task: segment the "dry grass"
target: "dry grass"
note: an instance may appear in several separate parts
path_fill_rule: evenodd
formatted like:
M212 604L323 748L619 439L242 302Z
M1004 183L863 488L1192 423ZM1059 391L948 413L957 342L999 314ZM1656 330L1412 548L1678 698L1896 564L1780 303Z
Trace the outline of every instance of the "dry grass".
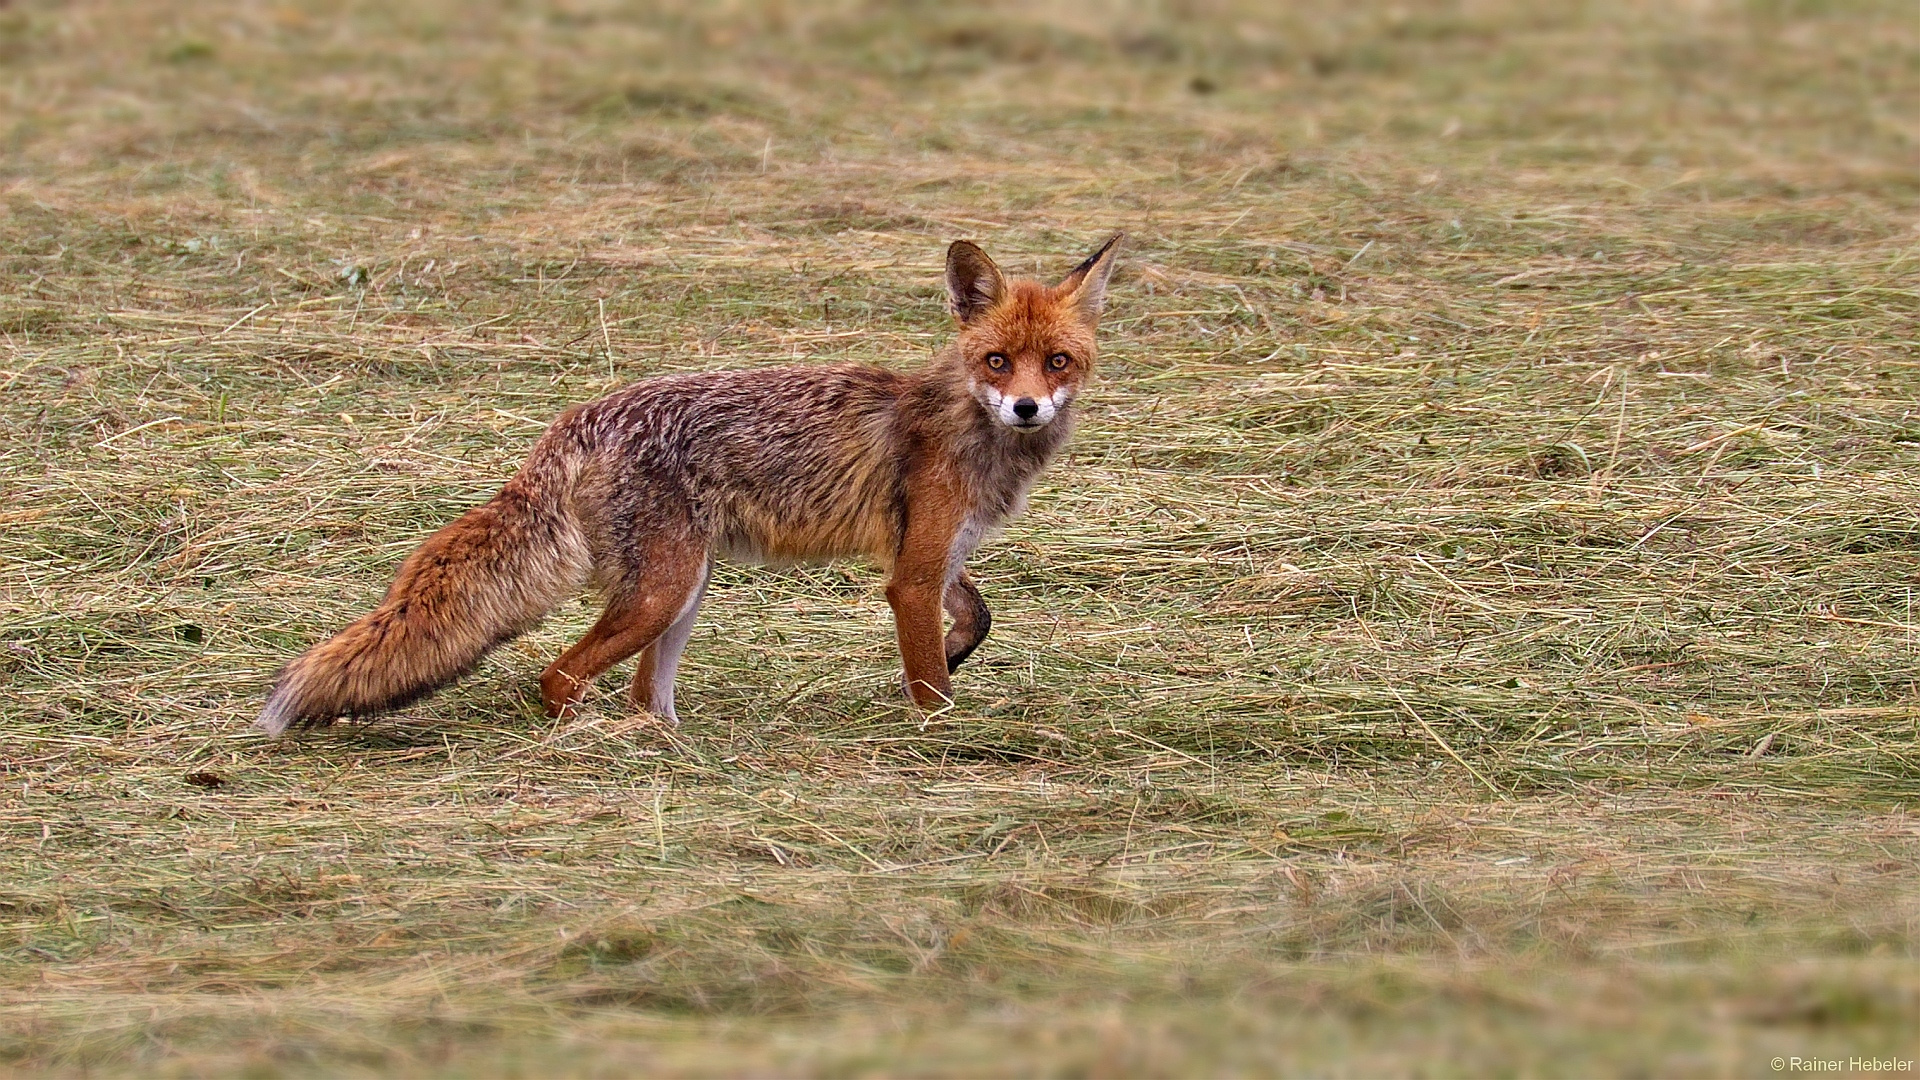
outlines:
M163 1073L1762 1074L1771 1055L1915 1057L1920 621L1915 617L1920 31L1903 3L1351 4L1277 15L1254 3L864 7L849 3L625 7L583 1L549 6L22 3L0 9L5 265L0 361L0 1068ZM418 538L494 488L557 408L656 371L808 359L914 363L945 334L935 271L946 239L973 235L1015 268L1056 272L1114 226L1134 237L1113 305L1106 370L1074 452L977 566L997 623L951 714L922 723L897 702L884 602L862 568L722 573L682 672L683 729L667 733L603 694L574 722L540 719L531 677L591 616L571 606L455 690L391 719L271 744L246 727L275 666L368 606Z

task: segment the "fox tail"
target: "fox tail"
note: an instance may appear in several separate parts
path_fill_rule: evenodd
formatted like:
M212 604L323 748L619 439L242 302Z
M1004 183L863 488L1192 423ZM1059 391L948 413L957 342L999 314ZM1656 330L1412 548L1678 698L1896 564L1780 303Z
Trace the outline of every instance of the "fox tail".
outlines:
M293 724L325 723L343 715L364 715L400 707L427 695L468 671L495 647L531 629L566 596L585 583L590 561L586 538L560 492L566 485L550 457L548 463L532 462L491 499L432 535L404 562L383 601L373 611L283 668L255 725L276 737Z

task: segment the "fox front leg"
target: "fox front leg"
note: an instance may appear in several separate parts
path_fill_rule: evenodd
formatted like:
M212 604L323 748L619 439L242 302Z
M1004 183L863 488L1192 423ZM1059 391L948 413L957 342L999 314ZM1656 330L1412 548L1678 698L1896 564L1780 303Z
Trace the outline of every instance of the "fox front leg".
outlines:
M970 576L963 569L947 587L944 596L944 608L954 621L945 637L944 645L947 668L950 675L973 653L989 634L992 623L991 613Z
M927 711L952 704L950 674L942 631L942 608L948 585L949 556L968 504L951 470L936 464L915 471L907 478L907 517L886 595L894 615L907 692L917 706Z
M947 668L943 661L940 633L941 587L937 579L896 576L885 592L895 616L898 641L902 656L907 690L914 703L923 709L935 709L951 702L951 685Z

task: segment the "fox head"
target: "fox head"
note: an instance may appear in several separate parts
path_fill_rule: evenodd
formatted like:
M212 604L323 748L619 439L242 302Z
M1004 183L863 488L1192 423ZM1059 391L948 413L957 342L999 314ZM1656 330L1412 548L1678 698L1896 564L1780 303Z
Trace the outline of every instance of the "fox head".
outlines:
M1052 288L1030 280L1008 280L979 246L967 241L955 241L948 250L945 276L951 310L961 325L956 344L972 395L997 422L1020 432L1039 431L1064 413L1092 372L1096 357L1095 331L1122 235L1118 233Z

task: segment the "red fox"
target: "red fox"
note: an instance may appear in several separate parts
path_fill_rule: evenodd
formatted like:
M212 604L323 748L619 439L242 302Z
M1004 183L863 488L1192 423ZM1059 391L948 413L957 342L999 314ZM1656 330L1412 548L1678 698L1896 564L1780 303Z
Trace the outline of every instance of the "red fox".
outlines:
M561 413L498 495L432 535L402 564L383 601L372 612L284 667L256 724L267 732L401 707L454 680L497 646L531 629L565 597L590 582L607 598L603 615L541 675L541 695L549 716L563 717L608 668L638 653L630 694L633 705L675 723L674 677L716 556L775 563L867 556L886 572L907 690L917 707L933 709L951 700L950 675L988 635L991 614L963 565L986 536L1022 509L1030 485L1071 436L1075 400L1095 368L1096 328L1121 237L1117 234L1054 286L1006 278L979 246L959 240L947 249L945 280L957 337L917 373L861 366L789 367L654 377ZM954 621L942 635L942 608Z

